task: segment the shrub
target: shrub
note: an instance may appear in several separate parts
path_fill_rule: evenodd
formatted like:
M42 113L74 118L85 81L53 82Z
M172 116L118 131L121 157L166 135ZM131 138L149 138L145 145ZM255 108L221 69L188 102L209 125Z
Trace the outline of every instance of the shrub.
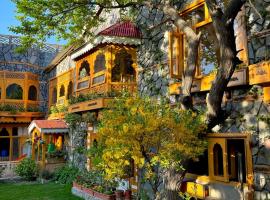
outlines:
M29 181L35 180L37 178L38 174L38 167L36 163L30 158L25 158L19 163L15 169L16 174L25 179Z
M42 176L40 177L46 180L49 180L54 178L54 173L51 172L47 170L42 170L40 175Z
M57 170L56 171L54 176L54 180L62 184L71 184L76 178L78 174L78 169L74 167L66 165L64 167L60 168Z

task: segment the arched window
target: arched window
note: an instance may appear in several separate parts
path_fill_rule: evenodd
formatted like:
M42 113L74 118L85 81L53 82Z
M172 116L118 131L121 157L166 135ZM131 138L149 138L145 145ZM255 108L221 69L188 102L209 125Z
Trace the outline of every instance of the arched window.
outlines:
M65 96L65 89L64 85L61 85L59 97Z
M55 88L53 88L52 95L52 104L56 104L57 100L57 89Z
M23 99L23 90L21 86L17 84L13 84L9 85L6 89L6 98L9 99Z
M222 176L224 175L223 162L223 152L222 148L220 144L216 143L213 148L214 164L214 175L217 176Z
M68 86L67 99L70 99L72 97L73 93L73 85L72 81L70 81Z
M102 53L101 53L97 55L96 58L95 62L94 63L94 73L96 73L102 71L106 69L105 66L105 55Z
M32 86L29 87L28 96L28 100L35 100L33 101L37 100L37 91L36 87L32 85Z
M79 78L83 78L87 76L90 76L90 66L88 62L89 61L84 60L86 61L83 61L79 69Z
M116 57L114 62L114 66L112 70L112 81L115 82L131 82L135 81L136 75L136 73L133 67L132 66L133 62L132 57L126 50L122 49L121 51L116 54Z

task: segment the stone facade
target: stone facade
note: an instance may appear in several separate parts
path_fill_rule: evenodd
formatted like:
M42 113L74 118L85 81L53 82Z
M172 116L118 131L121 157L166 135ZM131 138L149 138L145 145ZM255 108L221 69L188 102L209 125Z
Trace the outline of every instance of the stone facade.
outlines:
M48 88L48 75L44 71L45 68L52 60L61 49L61 46L57 45L46 45L42 48L34 47L29 49L25 52L21 54L16 53L15 49L20 45L20 41L19 37L13 36L4 35L0 35L0 71L4 71L4 70L8 71L19 72L30 72L39 75L39 81L40 89L39 87L40 95L39 99L41 103L40 106L41 111L46 112L47 110Z

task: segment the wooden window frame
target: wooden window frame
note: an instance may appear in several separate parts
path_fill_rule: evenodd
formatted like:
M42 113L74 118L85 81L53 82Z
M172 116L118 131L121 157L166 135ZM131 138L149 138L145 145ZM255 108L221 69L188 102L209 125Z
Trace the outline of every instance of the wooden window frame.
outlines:
M169 54L170 62L169 60L170 70L170 74L171 78L181 79L184 68L184 46L184 36L182 33L178 32L170 32L169 39ZM177 74L174 74L174 54L176 54L175 61L176 66L177 70ZM176 52L174 52L174 41L177 40L179 41L176 44Z
M93 75L91 79L91 87L92 87L103 84L106 82L106 75L104 70L99 72L98 72ZM104 81L94 84L94 78L101 76L103 75L104 77Z
M233 182L235 182L229 180L228 166L227 149L227 140L239 139L243 139L244 140L246 167L245 165L246 171L246 183L251 178L249 177L253 177L252 158L252 156L250 146L250 134L246 133L217 133L213 134L208 134L208 154L209 176L211 181ZM222 148L223 154L223 176L216 176L214 173L214 165L213 152L213 148L216 143L220 144Z
M178 31L174 32L170 32L169 35L169 58L170 74L171 78L181 79L184 71L185 65L184 61L185 57L184 53L185 51L185 43L184 34ZM190 4L183 10L180 12L180 16L183 16L191 12L200 7L204 7L204 20L198 23L193 26L193 27L196 32L196 29L204 26L212 22L208 9L206 5L205 0L197 0ZM178 74L174 74L173 69L173 57L174 53L173 48L174 42L174 38L178 38L179 40L178 47L176 53L176 63L178 70ZM196 72L196 76L200 76L201 75L201 71L199 63L199 58L198 56Z

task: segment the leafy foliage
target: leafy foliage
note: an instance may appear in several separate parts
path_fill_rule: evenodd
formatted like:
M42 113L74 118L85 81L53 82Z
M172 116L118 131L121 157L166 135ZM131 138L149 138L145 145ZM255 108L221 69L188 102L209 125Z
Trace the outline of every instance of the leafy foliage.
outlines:
M16 174L25 179L31 181L36 179L38 175L38 167L34 160L33 160L30 158L25 158L19 163L15 169Z
M62 184L71 184L76 178L78 174L78 169L72 166L71 166L66 165L61 168L60 168L56 171L54 176L54 180Z
M38 43L41 45L49 38L54 35L58 38L62 38L72 42L76 41L80 42L85 35L89 36L93 35L92 32L93 28L97 27L101 22L104 22L105 18L101 13L108 12L110 8L125 8L135 4L141 1L119 0L117 1L101 0L79 1L73 0L32 0L13 0L17 7L17 13L19 13L16 17L22 23L18 26L10 28L13 32L24 35L22 38L22 48L18 50L23 50L25 46L30 47L33 43Z
M105 173L107 179L120 178L125 176L125 171L126 167L131 165L131 160L133 160L135 165L140 168L144 168L146 172L145 175L146 180L150 180L157 176L155 168L159 166L164 169L174 166L180 170L182 167L182 163L185 159L194 158L202 154L206 146L206 141L199 136L205 129L202 122L202 117L190 111L182 111L177 108L172 108L164 99L159 102L147 98L133 97L128 96L115 99L109 106L108 109L103 111L99 129L99 148L93 151L97 151L95 155L99 155L101 159L100 163L97 163L97 167L104 169ZM94 156L90 152L90 156Z

